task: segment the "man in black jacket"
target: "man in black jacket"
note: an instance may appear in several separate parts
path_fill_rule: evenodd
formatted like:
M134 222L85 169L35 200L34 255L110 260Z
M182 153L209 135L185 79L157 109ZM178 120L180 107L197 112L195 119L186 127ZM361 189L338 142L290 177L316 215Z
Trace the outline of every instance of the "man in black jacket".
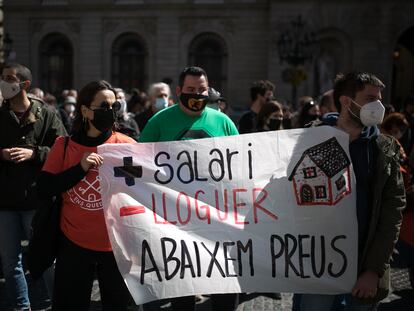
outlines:
M269 99L273 98L275 88L274 84L267 80L258 80L260 81L255 81L250 89L251 103L250 110L241 117L239 121L239 127L238 129L240 134L252 133L257 131L257 116L262 107Z
M44 203L37 196L35 188L35 182L49 151L57 136L66 134L65 129L56 113L40 100L27 95L33 77L29 69L19 64L8 64L3 69L0 84L0 89L5 99L0 109L0 246L0 255L2 259L3 268L8 294L13 303L15 310L30 310L27 286L21 260L22 256L21 241L22 236L29 237L32 218L36 209Z

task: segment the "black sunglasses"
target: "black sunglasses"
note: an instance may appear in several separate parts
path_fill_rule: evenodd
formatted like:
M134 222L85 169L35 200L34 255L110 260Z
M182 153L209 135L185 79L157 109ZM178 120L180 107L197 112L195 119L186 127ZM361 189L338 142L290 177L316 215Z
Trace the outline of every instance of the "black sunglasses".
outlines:
M107 101L103 101L98 108L107 110L111 109L115 112L118 112L121 108L121 103L119 101L115 101L112 105L112 107Z

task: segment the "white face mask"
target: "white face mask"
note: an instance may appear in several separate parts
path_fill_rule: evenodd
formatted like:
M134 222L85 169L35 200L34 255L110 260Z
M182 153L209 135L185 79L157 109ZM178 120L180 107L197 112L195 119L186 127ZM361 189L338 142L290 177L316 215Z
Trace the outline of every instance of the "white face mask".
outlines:
M21 90L20 83L14 82L16 83L9 83L3 80L1 80L0 83L0 88L2 95L4 99L10 99L16 96Z
M357 116L349 110L354 116L360 119L362 124L365 126L372 126L377 125L382 123L384 116L385 112L385 108L382 104L380 100L373 101L361 106L351 99L353 103L360 107L360 115L359 117Z
M156 98L155 107L157 111L161 110L167 107L168 107L168 102L167 98L162 97L160 98Z
M65 110L69 113L73 113L75 110L75 106L72 104L66 104L65 106Z

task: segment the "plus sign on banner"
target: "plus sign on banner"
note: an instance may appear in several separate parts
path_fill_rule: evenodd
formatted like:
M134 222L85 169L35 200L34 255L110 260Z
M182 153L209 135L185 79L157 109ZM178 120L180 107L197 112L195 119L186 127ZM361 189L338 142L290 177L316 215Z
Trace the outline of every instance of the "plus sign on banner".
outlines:
M346 134L332 127L312 128L185 141L133 144L105 144L97 148L105 160L99 171L102 200L108 232L119 268L137 304L165 298L198 294L245 292L349 293L356 280L357 244L357 228L355 206L355 183L348 150L349 139Z

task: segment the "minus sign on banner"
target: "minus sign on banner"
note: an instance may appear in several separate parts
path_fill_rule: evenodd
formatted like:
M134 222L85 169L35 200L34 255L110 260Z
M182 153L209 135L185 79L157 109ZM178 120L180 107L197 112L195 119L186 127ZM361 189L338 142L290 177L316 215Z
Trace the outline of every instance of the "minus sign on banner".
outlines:
M120 208L120 215L121 217L134 215L136 214L140 214L145 213L145 207L143 206L125 206Z

